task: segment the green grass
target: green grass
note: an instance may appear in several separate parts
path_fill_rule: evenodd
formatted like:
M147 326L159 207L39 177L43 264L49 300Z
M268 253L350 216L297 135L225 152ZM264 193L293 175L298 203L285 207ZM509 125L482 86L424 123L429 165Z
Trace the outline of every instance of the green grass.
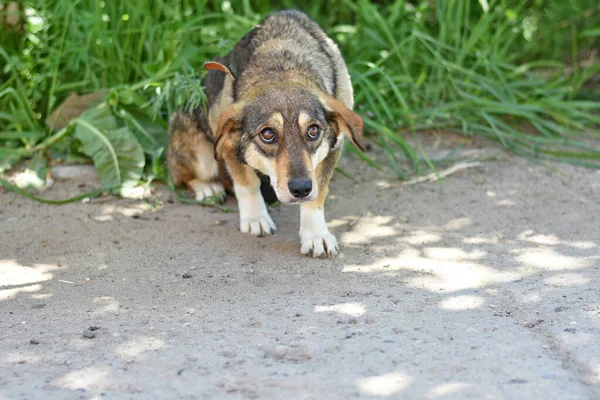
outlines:
M360 157L369 164L384 169L402 179L409 174L433 168L419 147L413 148L405 138L420 131L443 130L494 139L507 149L529 158L556 160L600 169L600 101L600 91L586 82L600 71L600 63L591 57L600 44L600 7L595 0L554 1L478 0L315 1L301 7L293 2L172 0L74 1L42 0L22 2L20 10L28 21L21 30L0 22L0 173L19 162L42 173L49 163L65 160L76 163L93 157L107 188L132 186L140 180L167 179L163 164L168 116L175 107L200 105L205 99L198 80L203 62L216 55L226 53L266 13L277 8L299 7L313 16L339 44L352 75L358 112L364 117L368 138L386 150L388 163L378 164L366 154ZM55 129L50 128L47 119L72 92L84 94L104 90L86 113Z

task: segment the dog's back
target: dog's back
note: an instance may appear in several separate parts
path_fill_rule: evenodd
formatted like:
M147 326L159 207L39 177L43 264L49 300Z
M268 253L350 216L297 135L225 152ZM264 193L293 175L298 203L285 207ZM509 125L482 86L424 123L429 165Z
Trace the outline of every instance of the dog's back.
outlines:
M215 130L216 119L222 111L238 99L241 93L251 90L253 86L271 80L274 75L283 72L288 72L296 76L301 76L317 84L322 91L341 101L349 108L353 108L353 93L349 75L344 61L336 45L323 31L320 27L305 14L296 10L287 10L274 13L264 19L260 25L256 27L243 37L226 57L218 57L214 60L225 64L235 76L235 82L220 71L209 71L204 82L209 103L211 126Z
M335 55L326 41L327 38L319 26L302 13L298 11L282 11L267 17L252 35L252 52L246 64L241 66L239 80L236 84L234 93L249 90L252 86L264 81L266 77L275 73L288 72L295 74L300 74L319 85L321 90L334 97L337 89L336 74L334 65Z

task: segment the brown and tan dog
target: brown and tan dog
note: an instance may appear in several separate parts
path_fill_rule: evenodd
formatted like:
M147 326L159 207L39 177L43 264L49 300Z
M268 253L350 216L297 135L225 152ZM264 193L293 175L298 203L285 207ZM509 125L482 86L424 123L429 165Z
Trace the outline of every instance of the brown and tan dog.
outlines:
M338 252L337 240L328 230L324 214L324 205L330 179L341 154L344 137L349 138L358 148L363 149L363 121L353 110L353 90L345 63L337 47L315 22L299 11L289 10L274 13L243 37L225 58L218 57L205 65L209 71L204 81L208 100L208 113L199 108L192 113L175 112L170 121L170 142L167 156L168 166L175 184L185 183L195 192L197 200L214 195L223 196L226 177L224 165L233 182L233 189L238 200L241 231L259 236L275 233L275 224L269 215L262 195L260 174L268 177L279 202L286 204L300 203L301 211L300 233L301 253L317 257L335 257Z

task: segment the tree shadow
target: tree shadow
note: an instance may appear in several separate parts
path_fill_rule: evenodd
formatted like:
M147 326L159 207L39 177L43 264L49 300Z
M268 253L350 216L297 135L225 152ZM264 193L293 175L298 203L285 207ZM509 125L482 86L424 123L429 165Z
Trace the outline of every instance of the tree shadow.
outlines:
M544 397L584 398L596 395L600 369L598 277L600 234L592 226L599 210L593 199L598 190L596 172L573 170L578 182L517 159L508 164L488 165L448 179L443 185L389 188L393 183L353 162L344 167L362 182L359 186L337 175L326 208L331 227L342 245L342 254L334 260L311 259L299 256L298 209L280 206L271 211L280 231L274 237L256 238L238 233L237 214L212 213L210 209L169 203L168 194L158 198L163 206L148 207L145 202L124 201L70 205L60 209L44 206L17 208L17 200L4 213L21 217L1 226L11 239L2 243L0 295L1 329L6 333L0 344L0 365L9 372L0 382L15 398L30 389L43 393L133 394L158 397L174 393L180 397L282 397L332 398L373 397L389 398ZM81 336L89 325L101 328L93 340ZM24 389L26 376L31 388Z

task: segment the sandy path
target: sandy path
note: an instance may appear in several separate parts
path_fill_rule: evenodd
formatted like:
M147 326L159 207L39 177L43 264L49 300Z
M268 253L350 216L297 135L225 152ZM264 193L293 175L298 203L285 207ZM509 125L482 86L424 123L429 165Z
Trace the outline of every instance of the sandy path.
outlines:
M327 210L330 225L342 244L342 253L336 260L313 260L300 256L297 235L299 209L280 206L271 212L279 230L276 236L258 239L238 233L237 214L223 214L209 209L169 202L170 194L161 192L151 202L101 199L59 207L42 205L0 190L0 398L15 399L129 398L236 399L338 399L361 398L462 399L466 398L515 399L600 399L600 172L561 166L564 175L515 157L505 157L451 176L444 183L382 189L395 183L355 160L346 160L343 168L361 181L359 186L338 174L334 180ZM86 190L72 182L56 184L47 195L60 197ZM95 338L83 338L83 331L94 325Z

